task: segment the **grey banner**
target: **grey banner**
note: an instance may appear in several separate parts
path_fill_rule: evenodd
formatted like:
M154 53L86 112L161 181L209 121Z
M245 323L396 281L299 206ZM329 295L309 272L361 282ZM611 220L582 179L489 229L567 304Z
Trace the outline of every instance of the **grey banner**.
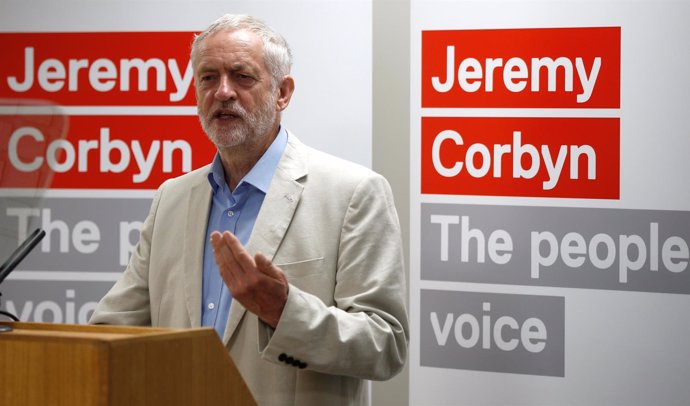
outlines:
M22 321L44 322L55 323L83 324L87 322L93 311L96 304L115 282L81 281L43 281L39 280L27 281L6 280L0 287L2 294L0 309L10 312ZM9 320L3 316L1 320Z
M0 198L0 226L3 236L2 258L6 258L17 245L22 236L36 227L42 227L47 234L44 239L19 266L16 270L49 271L81 271L96 272L100 271L115 272L122 270L126 264L132 246L138 241L140 225L144 220L151 204L151 199L144 198Z
M690 240L690 212L619 209L437 204L421 204L421 279L498 284L526 285L690 294L690 276L688 247Z
M541 296L454 291L421 290L420 362L421 366L564 377L564 322L565 302L563 297Z

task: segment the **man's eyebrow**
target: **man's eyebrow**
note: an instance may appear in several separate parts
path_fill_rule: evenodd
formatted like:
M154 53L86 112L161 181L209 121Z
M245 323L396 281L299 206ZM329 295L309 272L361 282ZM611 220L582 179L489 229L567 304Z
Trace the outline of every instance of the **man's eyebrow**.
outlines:
M204 73L209 72L214 70L210 68L207 66L201 65L196 69L197 73Z
M217 70L211 65L206 63L201 62L197 65L196 72L197 73L205 73Z
M256 74L258 75L260 71L259 69L251 64L240 62L236 62L227 67L227 70L231 72L239 72L241 71ZM196 68L197 73L218 71L218 67L215 64L201 63Z
M232 64L231 64L229 68L230 71L235 72L242 71L250 73L257 74L259 73L259 69L258 69L254 66L252 64L248 64L243 62L236 62Z

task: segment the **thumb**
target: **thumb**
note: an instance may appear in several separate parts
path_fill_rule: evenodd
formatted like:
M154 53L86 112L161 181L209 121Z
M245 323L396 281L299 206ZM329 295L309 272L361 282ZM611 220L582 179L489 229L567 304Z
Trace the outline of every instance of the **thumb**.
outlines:
M255 256L255 262L258 270L262 273L274 279L286 281L284 273L276 266L262 253L258 252Z

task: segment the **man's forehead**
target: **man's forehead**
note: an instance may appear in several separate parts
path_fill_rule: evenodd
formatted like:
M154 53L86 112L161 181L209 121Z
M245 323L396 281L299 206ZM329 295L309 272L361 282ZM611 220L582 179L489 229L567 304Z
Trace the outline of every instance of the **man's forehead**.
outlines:
M238 30L232 30L226 29L214 33L205 38L199 45L196 54L197 63L203 63L204 57L211 56L221 56L226 53L234 53L238 55L251 56L258 63L263 64L263 43L258 35L250 31L242 29Z

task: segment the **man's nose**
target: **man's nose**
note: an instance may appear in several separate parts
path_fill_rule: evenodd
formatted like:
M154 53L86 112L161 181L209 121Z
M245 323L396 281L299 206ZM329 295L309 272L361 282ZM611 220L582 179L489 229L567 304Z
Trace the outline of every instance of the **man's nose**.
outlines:
M226 76L221 76L215 94L215 98L221 101L225 101L235 99L237 95L234 89L234 87L230 79Z

